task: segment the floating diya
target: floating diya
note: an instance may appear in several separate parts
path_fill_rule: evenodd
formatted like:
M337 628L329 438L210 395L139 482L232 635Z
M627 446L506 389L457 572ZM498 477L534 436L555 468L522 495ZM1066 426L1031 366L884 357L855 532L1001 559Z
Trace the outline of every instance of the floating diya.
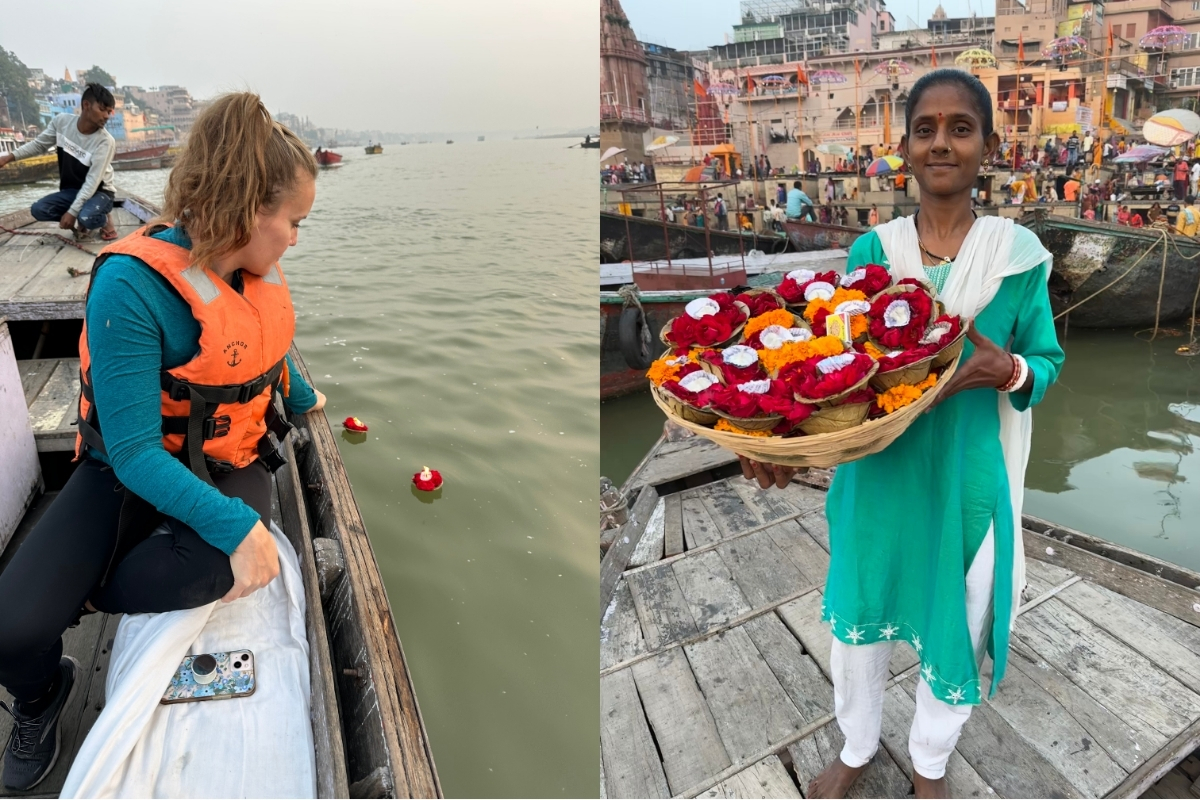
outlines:
M352 432L360 433L364 433L368 431L368 426L356 417L352 416L346 418L343 423L344 428Z
M422 471L414 474L413 478L413 482L416 487L423 491L434 491L438 489L442 486L443 480L441 474L436 470L432 470L424 465Z

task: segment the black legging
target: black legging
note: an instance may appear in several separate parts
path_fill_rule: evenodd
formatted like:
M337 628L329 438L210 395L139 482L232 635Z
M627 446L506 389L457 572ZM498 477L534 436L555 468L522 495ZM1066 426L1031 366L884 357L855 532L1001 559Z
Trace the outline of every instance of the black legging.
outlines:
M85 458L18 550L0 577L0 683L16 700L30 702L44 695L55 677L62 652L62 634L78 617L85 600L106 613L150 613L199 607L225 596L234 583L227 554L204 541L192 528L173 518L163 517L171 532L124 543L123 550L132 545L109 572L109 564L118 546L118 525L125 493L111 468L96 460ZM242 498L269 525L271 510L271 473L258 461L231 473L213 475L215 485L224 495Z

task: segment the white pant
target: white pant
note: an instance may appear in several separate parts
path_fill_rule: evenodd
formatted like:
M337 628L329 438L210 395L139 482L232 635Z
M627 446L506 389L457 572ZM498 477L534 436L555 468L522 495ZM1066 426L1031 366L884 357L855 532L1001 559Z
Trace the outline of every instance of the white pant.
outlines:
M881 733L884 690L890 676L888 667L896 642L880 642L863 645L847 645L834 637L831 658L836 718L845 738L845 744L840 756L842 762L851 767L859 767L868 763L878 749ZM936 698L922 677L917 687L915 716L910 733L909 747L914 769L927 779L942 778L963 726L971 714L972 705L951 705ZM966 575L967 621L978 664L982 664L993 616L994 560L994 534L989 530Z

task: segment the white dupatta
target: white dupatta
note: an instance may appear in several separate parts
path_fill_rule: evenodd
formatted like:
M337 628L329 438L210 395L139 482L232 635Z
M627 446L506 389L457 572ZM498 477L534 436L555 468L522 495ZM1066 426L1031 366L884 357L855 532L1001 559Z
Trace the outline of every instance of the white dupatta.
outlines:
M1016 227L1011 219L994 216L978 217L964 241L940 297L948 312L969 319L975 318L994 298L1004 278L1034 269L1051 260L1051 255L1034 236L1016 236ZM1032 411L1016 411L1006 395L1000 394L998 405L1001 442L1010 491L1014 525L1011 624L1015 619L1026 581L1021 520L1025 474L1030 451L1032 428ZM928 281L922 262L913 217L901 217L875 228L893 274L899 279L912 278Z

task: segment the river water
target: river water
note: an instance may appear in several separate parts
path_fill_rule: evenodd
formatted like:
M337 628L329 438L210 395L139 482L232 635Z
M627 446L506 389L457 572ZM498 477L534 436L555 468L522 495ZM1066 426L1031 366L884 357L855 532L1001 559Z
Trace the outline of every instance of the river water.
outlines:
M301 228L299 242L283 259L297 310L297 341L334 423L354 414L371 426L366 442L338 441L378 559L447 796L594 796L598 779L596 483L599 439L594 208L578 201L593 191L595 158L559 139L392 146L376 157L345 147L343 167L321 171L313 213ZM167 171L117 173L119 188L159 201ZM0 213L15 209L57 187L49 183L0 190ZM425 465L440 470L446 482L440 498L431 500L411 487L411 475Z
M1174 351L1187 337L1145 342L1126 331L1091 331L1072 328L1063 344L1067 357L1060 379L1034 410L1034 436L1026 481L1025 512L1150 554L1195 570L1200 570L1195 521L1200 517L1200 418L1200 359L1178 356ZM601 473L622 483L661 433L663 415L646 393L603 402L601 409Z

